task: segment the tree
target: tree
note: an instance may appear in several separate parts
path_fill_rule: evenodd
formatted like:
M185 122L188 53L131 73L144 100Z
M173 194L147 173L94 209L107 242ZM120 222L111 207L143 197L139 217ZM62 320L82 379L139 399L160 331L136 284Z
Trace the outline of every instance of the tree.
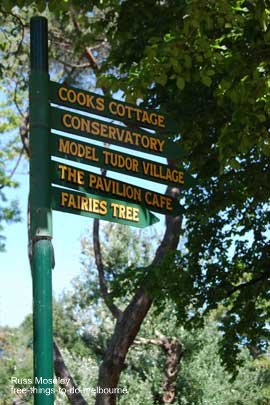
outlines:
M225 404L223 405L266 403L269 399L269 364L268 357L264 356L254 360L246 350L241 350L240 356L242 364L238 369L238 375L233 382L222 364L218 349L218 344L221 338L217 325L226 309L220 307L218 311L212 311L211 316L206 318L204 327L186 330L179 324L177 307L173 301L168 298L162 311L153 305L137 337L131 347L125 362L125 368L121 374L120 387L125 387L128 392L118 397L119 404L145 404L164 403L161 398L164 394L164 376L166 379L167 355L160 344L165 334L180 344L181 354L174 382L175 403L188 404ZM100 298L98 291L98 273L93 262L91 232L82 241L83 251L82 274L75 279L71 290L63 294L62 298L54 303L55 337L60 347L65 362L76 383L76 387L83 393L86 403L93 404L95 396L83 389L96 387L98 367L106 351L106 347L114 328L114 321L107 306ZM12 330L1 329L1 370L5 384L1 399L4 404L16 400L19 404L22 399L26 403L32 403L31 396L13 395L10 384L12 377L21 378L31 378L32 340L31 315L19 327ZM141 242L148 251L149 231L146 235L146 240L141 239L137 232L129 232L128 238L125 232L126 227L108 225L104 227L102 234L104 245L104 262L114 273L123 271L123 265L128 259L131 266L137 262L138 254L142 251ZM56 404L63 405L69 403L64 393L59 391L56 384ZM119 243L120 239L136 249L124 249L125 257L114 254L119 251ZM129 297L120 297L121 305L129 301ZM13 384L19 388L31 387L28 384ZM149 261L150 257L147 253L143 259ZM109 237L113 232L113 238Z
M130 349L125 362L125 368L121 374L120 387L126 387L129 393L118 397L118 403L145 404L163 403L161 399L163 394L162 384L166 367L166 356L159 344L159 336L166 331L166 335L172 337L181 343L182 355L176 381L175 402L183 404L245 404L266 403L269 399L269 370L267 370L267 356L254 360L246 349L242 349L240 355L242 364L238 369L238 376L232 381L232 375L225 370L218 351L221 338L217 325L225 309L220 307L218 311L212 311L211 315L205 319L205 326L187 331L178 322L176 305L168 298L165 309L161 311L153 306L143 324L139 334ZM113 320L107 307L100 299L97 292L98 284L97 270L93 266L91 255L86 261L91 243L87 236L88 244L84 239L84 257L82 275L75 279L73 290L66 293L58 304L62 310L57 328L58 338L65 340L70 329L69 337L72 338L74 347L79 348L84 341L85 347L79 350L75 349L75 356L71 346L68 351L66 345L61 345L64 349L64 357L77 379L81 390L85 387L96 386L96 372L106 350L107 343L113 330ZM111 238L110 246L112 250L106 249L108 256L113 255L115 238ZM90 360L92 373L85 368L81 372L83 363L89 364ZM66 329L66 320L72 321L72 328ZM93 404L94 398L86 395L86 400ZM75 326L77 333L71 333ZM114 266L115 272L118 267ZM76 339L80 345L75 343Z
M269 333L267 326L269 289L269 113L267 101L269 97L269 59L266 47L270 39L269 22L270 11L266 1L223 1L151 1L147 3L128 0L122 3L108 2L111 7L104 22L105 29L109 26L108 33L111 50L98 83L114 90L122 90L129 100L143 99L143 106L159 107L168 113L175 120L177 130L167 135L176 135L188 154L183 162L189 172L195 175L199 184L190 190L181 190L181 202L186 209L184 218L186 243L186 252L178 257L175 270L161 269L155 283L151 279L149 286L157 291L161 289L174 297L178 304L181 322L197 324L203 315L216 306L219 301L229 308L221 323L221 328L224 332L222 350L228 365L232 367L240 342L259 351L266 349ZM162 299L158 295L157 300L162 305ZM114 67L113 74L107 72Z

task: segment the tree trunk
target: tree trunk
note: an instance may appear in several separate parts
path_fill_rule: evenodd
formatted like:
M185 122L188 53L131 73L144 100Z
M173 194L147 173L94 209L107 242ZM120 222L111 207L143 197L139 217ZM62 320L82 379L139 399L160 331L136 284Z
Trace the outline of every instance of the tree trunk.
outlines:
M124 367L126 355L137 334L144 319L153 301L142 287L137 292L133 299L124 312L120 320L117 322L114 333L105 354L104 359L100 367L99 372L98 386L105 391L109 389L112 390L117 387L121 373ZM112 405L116 404L116 393L111 392L97 393L96 401L96 405Z
M179 372L180 364L181 359L183 355L183 350L182 346L178 340L173 338L171 339L165 339L162 347L165 352L166 357L165 368L165 374L162 386L163 390L162 403L166 404L170 404L174 402L175 398L176 379Z
M169 338L157 331L154 332L158 337L157 339L149 338L138 338L133 342L137 345L145 345L150 344L158 346L163 350L165 355L164 376L162 384L163 395L157 394L156 395L157 402L161 404L173 403L175 399L176 380L180 369L180 363L182 358L184 354L183 347L177 338Z
M115 405L117 396L116 391L120 376L123 369L126 356L128 351L139 331L140 327L152 304L153 299L142 285L137 291L130 303L117 321L113 335L110 341L103 361L100 367L99 372L98 386L101 392L97 392L95 405ZM177 248L180 233L182 217L166 217L166 229L165 234L161 243L157 250L152 266L160 264L166 253ZM178 189L170 190L171 194L178 192Z

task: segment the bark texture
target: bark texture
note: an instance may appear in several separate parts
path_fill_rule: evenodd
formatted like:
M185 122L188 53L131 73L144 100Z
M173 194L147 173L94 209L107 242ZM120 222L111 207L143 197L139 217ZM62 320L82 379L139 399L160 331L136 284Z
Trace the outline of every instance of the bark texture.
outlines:
M175 338L168 338L157 331L156 334L160 337L157 339L150 339L140 338L136 339L134 343L137 345L145 345L150 344L159 346L163 350L165 355L164 376L162 386L163 393L162 396L158 396L158 399L161 404L169 404L173 403L175 399L176 389L176 381L180 368L180 363L184 353L183 348L180 342Z
M178 340L173 338L165 339L162 347L166 355L165 370L164 378L162 386L163 390L162 402L165 404L169 404L173 403L175 399L176 389L176 381L180 366L180 362L183 355L183 350L181 345Z

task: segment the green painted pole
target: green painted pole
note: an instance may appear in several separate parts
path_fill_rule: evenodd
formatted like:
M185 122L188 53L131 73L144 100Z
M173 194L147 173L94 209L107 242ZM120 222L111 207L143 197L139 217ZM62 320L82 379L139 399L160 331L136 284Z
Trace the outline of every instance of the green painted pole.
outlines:
M50 191L49 163L50 159L49 144L49 105L48 43L48 37L47 20L43 17L32 17L30 23L30 42L31 46L30 57L31 62L30 83L30 226L32 250L31 266L33 282L33 310L34 356L34 405L53 405L54 400L53 389L53 340L52 317L52 284L51 275L53 251L51 242L52 236L51 202Z

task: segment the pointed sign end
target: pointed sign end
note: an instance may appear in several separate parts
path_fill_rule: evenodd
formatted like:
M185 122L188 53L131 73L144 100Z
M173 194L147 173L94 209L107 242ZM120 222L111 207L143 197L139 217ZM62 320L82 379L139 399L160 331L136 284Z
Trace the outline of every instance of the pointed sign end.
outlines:
M149 226L154 224L160 222L160 219L151 212L150 211Z

